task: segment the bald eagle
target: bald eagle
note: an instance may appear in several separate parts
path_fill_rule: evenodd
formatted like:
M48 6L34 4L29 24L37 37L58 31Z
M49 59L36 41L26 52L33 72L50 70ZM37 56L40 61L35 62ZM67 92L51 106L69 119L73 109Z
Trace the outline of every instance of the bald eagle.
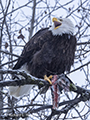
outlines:
M74 62L75 53L76 45L76 37L73 35L74 31L74 26L71 20L67 18L54 18L52 19L53 25L50 27L41 29L31 38L25 46L23 50L20 58L18 58L18 60L14 67L12 68L15 70L23 70L32 75L38 78L44 78L44 75L50 76L51 75L58 75L65 72L66 71L70 71L70 69ZM32 87L32 85L23 85L25 86L21 86L13 87L13 86L9 88L10 92L11 95L17 97L21 96L28 93Z

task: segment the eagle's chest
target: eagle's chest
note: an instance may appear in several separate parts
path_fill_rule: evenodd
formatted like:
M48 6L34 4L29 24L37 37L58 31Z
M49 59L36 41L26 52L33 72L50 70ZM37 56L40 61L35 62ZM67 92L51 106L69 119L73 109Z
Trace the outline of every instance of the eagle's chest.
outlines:
M51 48L56 57L60 57L65 55L65 54L69 49L70 43L68 41L60 40L59 38L54 41L52 41L51 46Z
M54 68L59 67L60 69L61 65L65 66L63 65L67 63L67 59L70 59L68 57L69 53L70 49L69 51L70 47L70 41L69 40L65 40L63 37L62 39L58 37L57 37L53 40L55 41L52 41L51 45L52 47L51 48L53 52L53 56L54 56L52 60L52 64L50 65L53 65Z

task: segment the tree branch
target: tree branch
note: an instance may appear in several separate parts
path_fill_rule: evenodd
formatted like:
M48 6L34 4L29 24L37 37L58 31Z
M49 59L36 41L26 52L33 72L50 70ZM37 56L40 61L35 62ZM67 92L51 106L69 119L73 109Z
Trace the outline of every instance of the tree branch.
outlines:
M82 101L85 102L90 99L90 90L88 90L78 86L74 86L78 89L71 89L71 91L75 92L80 95L78 96L74 99L72 100L66 101L59 103L59 106L63 106L64 104L64 107L63 108L59 110L55 110L55 108L53 111L52 106L53 105L44 105L38 104L35 106L41 106L37 108L34 108L27 110L28 111L21 114L15 114L1 115L0 118L4 119L13 118L20 118L20 117L24 118L29 116L30 114L38 112L42 110L48 109L52 109L52 113L47 118L47 120L49 120L55 115L61 115L63 112L64 114L68 113L68 112L72 107L73 109L75 105ZM16 70L6 70L0 69L0 74L10 74L14 75L14 74L18 75L22 75L23 77L23 79L12 80L6 81L1 81L0 83L0 87L11 86L15 86L19 85L17 86L28 84L34 84L40 86L48 86L49 88L50 84L48 82L42 79L37 78L32 76L32 75L25 73L27 72ZM62 79L64 79L67 83L69 80L70 84L74 84L73 83L65 74L60 74L62 75L59 75L59 80ZM15 110L15 108L19 108L23 106L17 106L18 107L13 107ZM29 104L31 105L27 105L29 106L34 106L33 104ZM26 105L24 106L22 107L26 107ZM59 82L58 79L57 82ZM10 109L9 107L8 109Z
M76 71L81 69L83 67L88 66L86 65L90 64L90 61L86 63L77 68L73 70L68 73L69 74Z
M34 24L35 18L35 14L36 4L36 0L33 0L33 5L32 16L30 29L29 38L30 39L31 35L32 37Z
M80 45L85 45L90 44L89 40L88 42L83 42L77 43L78 47Z
M51 108L52 110L52 111L51 115L47 117L47 120L49 120L55 115L59 115L63 113L65 114L72 108L80 102L82 101L85 102L89 99L90 99L90 93L88 94L86 93L84 94L79 97L72 100L66 101L59 103L59 107L65 105L67 105L60 110L54 110L52 109L52 105L44 105L42 104L43 105L39 104L32 104L34 105L31 104L27 106L32 106L36 105L34 106L42 106L37 108L28 110L26 114L25 112L21 114L15 114L1 115L0 118L4 119L13 118L20 118L20 117L24 118L29 116L30 114L39 112L39 111ZM28 107L25 105L21 106L14 107L14 109L17 108Z
M32 75L28 74L24 71L14 70L6 70L0 69L0 74L7 74L5 73L10 74L14 75L14 74L18 75L22 75L23 77L23 79L16 79L18 80L14 79L16 80L1 81L0 83L0 87L4 86L2 87L9 86L18 86L28 84L34 84L40 86L49 86L49 83L46 81L45 80L34 77Z
M11 53L7 51L1 50L0 48L0 52L11 55L17 57L21 57L21 56Z

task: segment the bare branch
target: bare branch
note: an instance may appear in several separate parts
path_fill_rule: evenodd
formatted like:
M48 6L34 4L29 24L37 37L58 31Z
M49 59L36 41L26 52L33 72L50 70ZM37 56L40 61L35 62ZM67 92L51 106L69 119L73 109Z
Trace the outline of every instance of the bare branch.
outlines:
M90 61L86 63L75 69L71 71L69 71L71 72L67 74L69 74L76 71L81 69L81 68L86 66L90 64Z
M86 45L90 44L90 42L79 42L81 43L77 43L77 45Z
M33 5L32 16L30 28L29 39L30 39L31 35L32 37L34 27L35 15L36 4L36 0L33 0Z
M0 48L0 52L11 55L17 57L21 57L18 55L14 54L7 51L1 50Z

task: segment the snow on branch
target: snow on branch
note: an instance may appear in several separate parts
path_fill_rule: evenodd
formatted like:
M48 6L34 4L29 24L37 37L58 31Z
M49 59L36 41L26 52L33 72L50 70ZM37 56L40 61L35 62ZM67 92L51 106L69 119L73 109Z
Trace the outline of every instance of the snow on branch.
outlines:
M17 75L21 75L24 77L21 79L9 80L5 81L1 81L0 83L0 87L11 86L18 86L28 84L38 85L39 87L48 86L48 87L51 86L48 81L46 81L43 79L37 78L31 75L26 73L25 71L15 70L8 70L0 69L0 74L6 74ZM82 95L86 95L87 97L87 101L90 97L90 90L85 89L81 87L75 85L72 81L73 80L71 80L64 74L60 74L62 75L58 75L58 78L57 83L60 84L61 84L61 80L63 80L67 83L69 83L68 87L69 85L69 90L77 93Z
M47 86L51 86L49 82L43 79L37 78L31 75L26 73L25 71L15 70L8 70L0 69L0 74L4 74L2 75L6 74L17 75L21 75L24 77L21 79L17 79L13 80L1 81L0 79L0 87L11 86L18 86L27 84L31 84L38 85L40 87ZM58 78L57 83L60 84L61 80L63 80L67 83L69 83L69 87L70 91L72 91L82 95L83 94L90 94L90 90L85 89L81 87L77 86L72 82L74 80L70 80L65 74L60 74L62 75L58 75Z
M46 81L45 80L34 77L32 75L28 74L24 71L16 70L6 70L0 69L0 74L6 74L17 75L21 75L24 77L21 79L9 80L5 81L1 81L0 83L0 87L11 86L18 86L28 84L34 84L39 86L39 87L48 85L49 87L49 83Z
M73 108L75 109L74 106L81 102L85 102L90 99L90 90L82 88L82 87L77 86L73 83L71 79L70 79L64 74L60 74L62 75L58 75L58 80L56 81L58 85L62 84L61 86L63 85L65 87L67 85L69 86L69 91L72 91L77 93L77 95L74 99L66 101L61 102L59 103L59 107L62 106L62 109L58 110L56 109L52 109L52 107L53 105L37 104L31 104L27 106L39 106L38 107L37 109L37 107L32 109L26 110L28 111L20 114L13 114L1 115L0 118L3 119L16 118L20 118L20 117L24 118L29 116L30 114L39 112L40 111L47 109L51 109L52 110L51 114L47 117L47 120L50 120L53 116L57 115L61 116L59 115L63 114L67 115L68 111ZM28 84L34 84L40 86L38 87L49 86L47 87L51 86L48 82L42 79L37 78L32 76L33 75L28 74L24 71L16 70L8 70L0 69L0 74L5 74L18 75L22 75L23 77L23 79L18 79L5 81L1 81L0 83L0 87L11 86L18 86ZM26 105L22 105L24 106L17 106L17 108L24 107L22 108L26 107ZM66 82L67 84L63 84L63 83L62 80ZM6 109L11 109L9 108L3 108ZM64 104L64 108L63 106Z

